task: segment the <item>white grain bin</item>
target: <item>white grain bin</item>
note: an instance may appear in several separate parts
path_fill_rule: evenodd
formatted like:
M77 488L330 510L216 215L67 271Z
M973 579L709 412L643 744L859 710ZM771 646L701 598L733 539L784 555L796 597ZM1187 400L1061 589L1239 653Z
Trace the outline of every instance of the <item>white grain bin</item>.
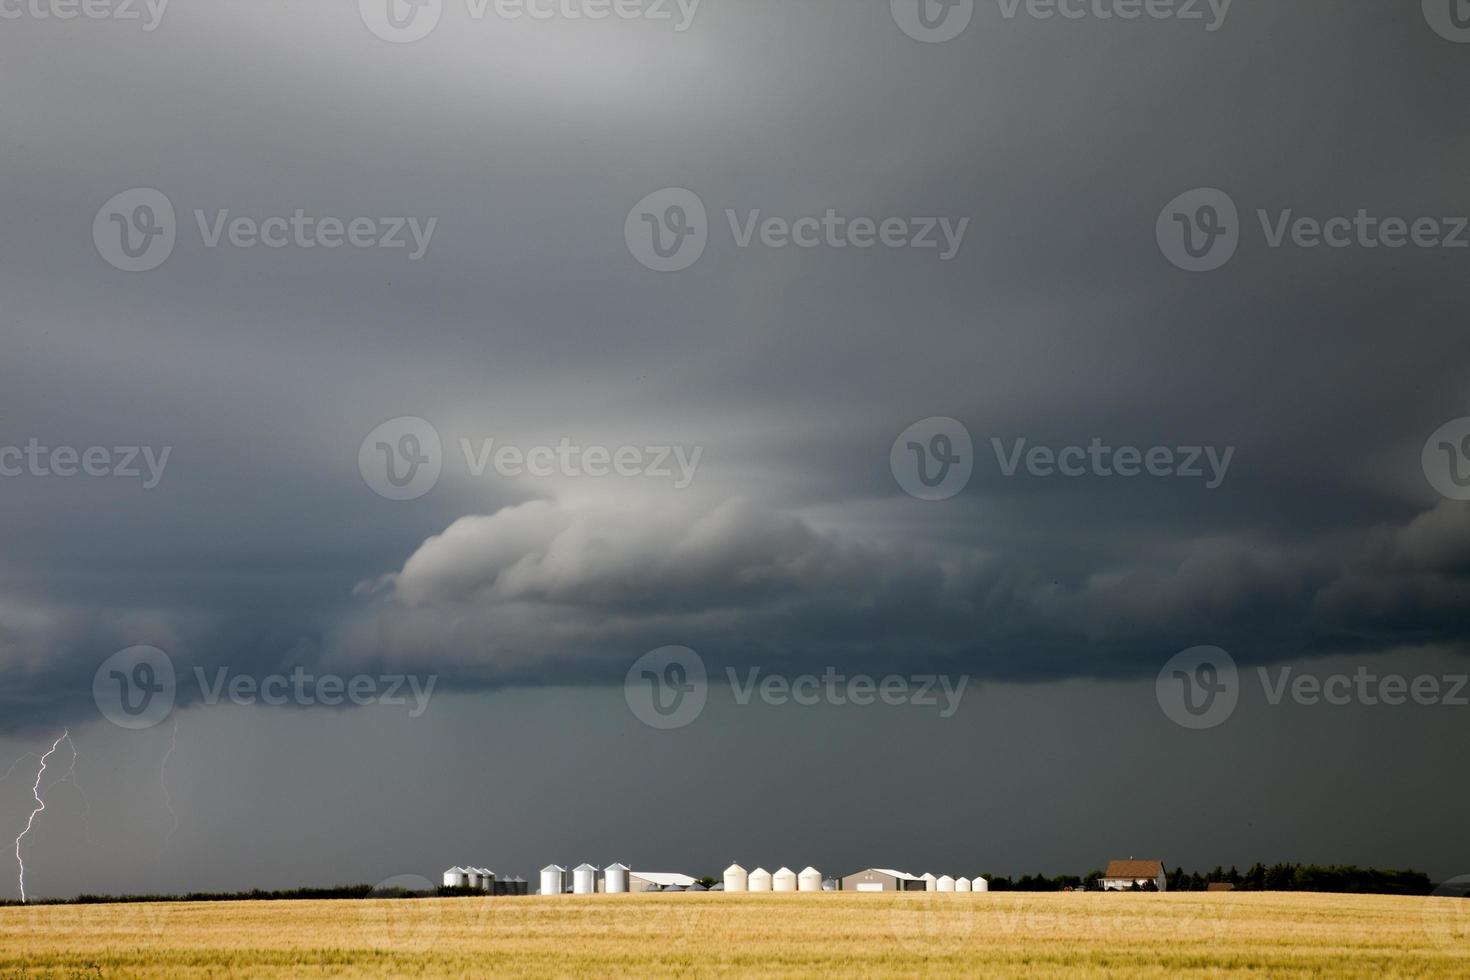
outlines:
M737 864L732 864L723 873L724 892L744 892L748 890L748 875L745 869Z
M798 890L802 892L818 892L822 890L822 877L820 872L815 868L808 866L800 874L798 880Z
M956 891L956 881L952 876L944 875L938 878L935 883L935 890L939 892L947 892L952 893Z
M960 892L971 892L972 888L971 879L961 876L955 880L955 891Z
M553 864L542 869L540 873L540 895L559 895L565 892L566 869Z
M748 874L748 892L772 892L772 877L770 873L759 867Z
M443 886L449 888L460 888L467 887L469 880L469 874L466 868L457 866L448 870L443 873Z
M482 869L482 889L488 893L494 893L496 885L496 876L494 872L488 869Z
M797 892L798 880L796 873L783 865L772 877L772 890L776 892Z
M972 881L972 892L989 892L989 883L987 879L981 876L976 876Z
M584 863L572 870L573 879L572 894L585 895L595 894L596 888L597 867Z
M920 877L924 882L924 890L932 892L937 890L937 878L931 873L925 873Z
M611 894L618 894L627 893L629 889L628 880L629 867L620 863L614 863L606 868L604 874L604 892Z

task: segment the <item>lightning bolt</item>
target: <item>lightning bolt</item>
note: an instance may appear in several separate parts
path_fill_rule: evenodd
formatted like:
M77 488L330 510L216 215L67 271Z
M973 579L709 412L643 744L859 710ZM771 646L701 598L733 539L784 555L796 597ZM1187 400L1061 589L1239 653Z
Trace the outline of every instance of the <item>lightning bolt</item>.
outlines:
M163 845L160 851L160 855L167 851L173 836L179 825L179 818L173 806L167 783L167 777L168 763L176 748L179 719L176 715L172 728L170 744L163 758L160 771L160 781L166 807L172 820L171 825L165 837Z
M22 841L30 832L38 815L47 808L40 794L41 784L50 756L55 753L63 741L71 744L69 730L64 729L63 735L56 740L48 751L41 757L40 766L33 787L33 795L36 805L29 817L26 827L15 840L15 854L19 869L18 881L21 901L26 902L25 881L25 869L22 856ZM73 744L72 749L75 754L75 748Z
M66 773L49 785L55 786L68 781L73 785L81 799L83 805L82 820L85 838L90 845L94 843L90 829L90 817L91 813L89 798L80 783L76 772L79 759L79 752L73 739L67 738L67 743L72 751L71 763Z

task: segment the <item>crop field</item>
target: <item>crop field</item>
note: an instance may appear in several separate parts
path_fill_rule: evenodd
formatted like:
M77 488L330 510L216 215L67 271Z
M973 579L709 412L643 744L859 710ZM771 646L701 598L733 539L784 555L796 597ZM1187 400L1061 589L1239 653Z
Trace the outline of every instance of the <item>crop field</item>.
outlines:
M136 904L0 908L0 978L224 977L729 976L795 977L829 973L863 976L1199 977L1464 977L1470 974L1470 902L1460 899L1265 893L1203 894L857 894L729 895L714 893L564 897Z

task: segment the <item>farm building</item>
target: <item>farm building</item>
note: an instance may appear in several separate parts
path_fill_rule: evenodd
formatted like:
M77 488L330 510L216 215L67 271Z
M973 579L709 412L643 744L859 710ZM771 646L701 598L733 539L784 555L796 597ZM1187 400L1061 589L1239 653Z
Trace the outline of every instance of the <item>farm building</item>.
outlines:
M989 880L981 876L976 876L971 883L973 892L989 892Z
M972 892L972 884L971 880L962 876L955 880L955 885L954 890L957 892Z
M1131 858L1126 860L1114 860L1109 862L1100 883L1102 890L1121 891L1136 887L1141 888L1147 887L1151 883L1160 891L1166 891L1167 885L1163 863L1158 860L1136 860Z
M748 888L748 874L744 868L737 864L733 864L723 872L723 890L727 892L745 892Z
M749 873L747 884L748 892L772 892L772 878L771 873L759 867Z
M609 894L627 893L629 889L628 874L630 870L627 866L620 863L614 863L605 869L603 879L603 890Z
M925 882L924 890L929 891L937 891L937 878L931 873L926 873L920 878Z
M443 886L447 888L463 888L469 886L470 876L469 869L457 866L444 872L442 878Z
M583 863L572 870L573 879L572 894L587 895L595 893L598 869L588 863Z
M686 890L696 883L696 879L684 874L628 871L628 890L632 892L645 892L671 889Z
M542 869L540 873L540 894L544 895L555 894L563 894L566 890L566 869L553 864Z
M1235 890L1235 884L1228 882L1208 882L1206 888L1206 892L1223 892Z
M823 890L823 880L820 872L815 868L808 866L800 874L798 880L798 889L802 892L817 892Z
M904 872L888 869L867 869L841 878L841 889L845 891L871 892L882 891L924 891L926 883L924 879Z
M798 881L796 873L783 865L772 877L772 890L776 892L797 892Z
M935 890L939 892L956 892L956 881L952 876L946 875L942 875L935 881Z

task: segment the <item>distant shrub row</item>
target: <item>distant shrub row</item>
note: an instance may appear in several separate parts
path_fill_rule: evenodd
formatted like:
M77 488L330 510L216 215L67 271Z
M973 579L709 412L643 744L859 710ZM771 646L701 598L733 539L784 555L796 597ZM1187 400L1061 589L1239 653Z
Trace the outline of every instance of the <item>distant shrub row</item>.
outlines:
M376 889L370 885L341 885L324 888L302 888L270 891L257 889L243 892L223 893L208 893L200 892L177 895L159 894L106 896L85 894L69 899L40 899L26 903L33 905L76 905L177 902L273 901L362 899L370 896L374 898L415 898L469 895L484 896L484 891L465 888L438 888L422 891L399 889ZM21 904L17 899L0 900L0 906L16 906Z

